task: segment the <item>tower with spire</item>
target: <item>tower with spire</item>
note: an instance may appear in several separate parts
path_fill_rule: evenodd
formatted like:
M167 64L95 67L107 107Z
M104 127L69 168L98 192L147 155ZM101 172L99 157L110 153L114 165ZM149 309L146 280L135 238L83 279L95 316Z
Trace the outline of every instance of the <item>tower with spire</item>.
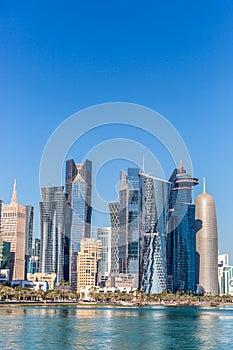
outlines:
M10 243L10 280L25 280L25 255L26 233L26 207L18 204L16 183L15 179L12 195L11 203L2 206L2 229L0 235L0 237L2 240Z
M195 291L195 232L194 224L195 222L195 206L192 201L192 188L198 184L198 179L187 173L183 165L182 160L179 166L173 172L169 180L171 186L169 204L169 210L170 214L169 221L169 226L166 245L167 263L167 289L175 293L178 291L187 293Z
M203 193L197 196L195 201L196 209L195 220L196 218L196 280L197 284L202 286L207 293L211 293L211 295L216 295L219 293L218 284L218 240L217 227L216 212L215 203L213 198L210 194L206 193L206 186L205 179L203 179Z

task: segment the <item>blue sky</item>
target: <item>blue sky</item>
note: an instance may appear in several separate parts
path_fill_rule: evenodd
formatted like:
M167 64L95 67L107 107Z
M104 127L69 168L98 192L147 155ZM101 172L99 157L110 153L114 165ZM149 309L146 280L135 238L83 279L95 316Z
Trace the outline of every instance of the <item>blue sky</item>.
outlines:
M231 175L233 171L232 153L233 147L233 4L231 0L181 1L77 1L59 1L55 3L44 1L13 1L0 2L0 103L1 131L0 146L1 152L0 197L6 204L10 200L14 177L18 183L18 196L21 204L34 204L36 209L35 234L39 234L38 203L40 199L39 176L40 161L44 147L52 132L70 115L84 108L97 104L117 101L141 104L157 111L169 120L183 137L191 155L195 176L199 178L206 177L208 192L214 196L216 202L219 228L219 250L233 255L233 231L231 225L231 210L232 194ZM97 143L112 137L126 137L131 133L133 139L143 141L143 137L122 127L92 134L70 150L69 155L79 162L91 143ZM105 180L97 179L99 190L108 201L115 198L115 183L119 177L119 169L128 165L116 160L111 166L106 164L101 173ZM159 159L164 158L163 151L149 140L144 140L146 147L151 147ZM201 185L195 191L195 195L201 192ZM166 175L173 171L167 166Z

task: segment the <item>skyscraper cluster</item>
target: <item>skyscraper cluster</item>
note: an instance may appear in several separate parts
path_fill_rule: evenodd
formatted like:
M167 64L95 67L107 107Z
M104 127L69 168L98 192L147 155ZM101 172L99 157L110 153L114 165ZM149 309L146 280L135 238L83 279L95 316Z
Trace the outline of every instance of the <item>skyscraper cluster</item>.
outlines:
M132 281L132 288L137 288L148 294L157 294L165 291L187 293L193 293L202 290L213 295L218 294L218 244L215 206L213 198L204 191L193 204L192 195L193 187L198 184L198 179L187 173L182 164L174 170L168 181L154 177L137 168L128 168L127 172L121 170L120 175L119 202L109 203L110 227L100 227L97 231L97 238L91 237L92 197L92 162L88 160L81 164L76 164L73 159L66 161L66 169L65 186L52 186L41 189L42 199L40 203L40 227L41 237L32 244L34 208L30 206L22 206L18 204L15 182L11 204L0 206L1 210L0 257L1 271L9 269L9 280L22 280L27 278L27 272L33 280L33 275L44 280L47 275L58 285L66 281L74 291L79 291L86 286L104 285L109 277L114 285L114 280Z

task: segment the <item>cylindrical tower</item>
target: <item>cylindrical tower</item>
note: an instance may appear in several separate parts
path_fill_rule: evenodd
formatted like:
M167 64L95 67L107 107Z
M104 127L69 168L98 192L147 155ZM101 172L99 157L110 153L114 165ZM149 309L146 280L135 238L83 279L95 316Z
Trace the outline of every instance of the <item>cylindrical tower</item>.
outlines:
M215 203L213 197L205 192L204 188L204 192L197 197L195 201L196 209L196 251L197 283L203 287L206 293L211 293L211 295L215 295L219 294L218 279L218 244L217 225Z

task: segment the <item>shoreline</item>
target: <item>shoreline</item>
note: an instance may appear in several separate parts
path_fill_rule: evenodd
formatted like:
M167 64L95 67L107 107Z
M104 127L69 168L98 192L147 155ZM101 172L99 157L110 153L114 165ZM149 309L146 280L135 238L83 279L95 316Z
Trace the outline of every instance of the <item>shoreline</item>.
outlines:
M74 306L82 308L83 307L89 307L93 308L104 307L129 308L134 307L132 308L155 307L210 307L215 309L219 307L231 306L233 309L233 303L220 303L216 305L211 305L211 302L206 302L193 304L187 303L144 303L117 303L95 302L81 302L59 301L50 302L40 301L0 301L0 307L34 306L43 306L47 307L52 306L52 307L57 306Z

